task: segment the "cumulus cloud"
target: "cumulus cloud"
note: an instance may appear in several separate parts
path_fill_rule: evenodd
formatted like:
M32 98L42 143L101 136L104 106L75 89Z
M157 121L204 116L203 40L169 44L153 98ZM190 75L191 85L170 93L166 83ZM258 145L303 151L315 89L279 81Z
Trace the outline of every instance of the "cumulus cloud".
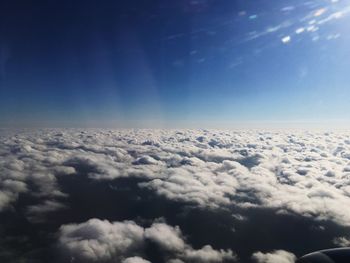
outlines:
M56 175L74 174L74 168L60 165L64 159L64 156L59 149L49 149L44 143L39 134L27 133L14 134L10 133L2 138L0 142L0 152L1 156L0 163L0 211L9 207L15 203L20 194L26 193L41 198L65 197L65 194L61 192L58 186Z
M151 263L151 262L142 258L138 257L130 257L122 261L122 263Z
M0 211L5 208L10 204L17 199L19 194L27 191L27 187L25 183L20 181L10 179L6 179L1 182L0 183Z
M48 198L64 196L57 183L57 176L82 174L96 180L112 180L116 178L140 178L144 180L139 186L171 200L183 202L200 207L223 208L235 205L247 208L257 206L276 209L280 213L293 213L322 220L332 220L343 225L350 225L350 214L345 212L350 203L350 178L349 168L350 145L345 133L319 133L301 132L293 134L286 132L265 132L243 131L239 132L196 130L129 130L48 130L23 133L5 136L0 143L1 160L0 169L2 180L11 180L21 186L16 188L2 184L0 190L0 209L4 209L17 200L19 194L27 191L28 184L35 185L35 191L31 190L31 194Z
M296 256L293 254L287 251L281 250L277 250L270 253L255 252L252 256L253 259L258 263L294 263L296 259Z
M213 249L210 245L207 245L202 248L198 250L194 250L190 249L186 250L185 253L184 258L189 261L192 262L222 262L227 259L227 260L231 260L236 259L236 256L229 250L226 251L221 249L222 250L217 250Z
M169 262L181 262L182 259L186 262L225 262L226 259L231 262L237 259L235 255L231 250L215 250L209 244L198 250L191 247L184 238L179 227L173 227L163 223L155 223L147 228L143 228L132 221L114 222L110 222L106 220L90 219L89 221L79 224L70 224L61 226L59 233L59 245L62 250L64 255L79 262L111 262L120 261L128 263L150 262L140 257L144 252L147 241L155 244L164 251L166 258L176 257L174 259L170 259Z
M94 262L103 261L120 260L127 255L131 255L143 245L144 239L144 229L131 221L117 222L112 223L106 220L90 219L89 221L79 224L70 224L61 226L59 233L59 242L61 247L67 255L78 260L81 262Z
M283 215L295 215L320 224L330 221L338 226L346 227L350 226L350 215L347 211L350 206L350 141L347 133L333 132L240 131L196 130L146 130L50 129L33 131L10 132L0 137L0 213L8 209L21 211L32 222L40 223L52 213L62 213L72 205L68 195L75 195L64 188L63 182L66 178L76 178L90 185L91 195L95 195L93 187L104 183L117 192L116 196L125 196L117 189L127 189L129 185L122 185L122 181L133 181L132 188L143 194L132 199L134 204L141 202L143 195L153 200L162 200L180 206L185 212L195 208L204 211L231 213L233 222L242 217L249 220L249 212L255 210L268 210L276 216ZM97 238L88 239L80 236L80 232L70 240L62 225L60 238L67 238L66 246L61 246L67 251L78 251L73 257L80 257L84 256L84 260L93 260L97 256L108 260L115 257L124 260L135 257L149 260L143 253L143 246L149 243L162 250L166 256L166 262L205 262L204 258L217 262L235 257L230 251L221 251L213 244L205 243L195 249L188 244L180 229L158 222L147 228L141 227L131 221L128 223L141 228L140 248L128 247L123 250L121 246L116 249L107 245L104 232ZM342 246L348 244L346 234L338 231L329 240L337 245ZM119 230L125 222L108 222L110 228ZM108 218L112 221L126 219L136 220L134 216L122 218ZM82 223L76 224L73 228L83 227ZM107 251L107 257L101 256L102 251ZM28 202L20 202L23 195ZM130 243L137 244L131 237ZM96 216L91 214L83 219Z
M185 248L185 243L181 236L181 232L179 228L177 227L170 227L166 224L162 223L155 223L149 228L145 230L145 237L153 241L158 245L163 248L170 251L181 251Z
M350 238L344 237L337 237L333 239L333 243L338 246L343 247L349 247L350 245Z
M295 135L284 133L268 133L252 134L245 132L228 134L222 133L208 134L204 137L197 137L193 139L193 143L184 150L185 145L179 144L179 152L190 160L196 158L196 162L184 161L182 166L169 168L163 171L158 178L140 184L140 187L144 187L157 193L169 199L194 204L201 207L222 208L232 205L249 208L256 206L276 209L280 213L293 213L322 220L332 220L343 225L350 225L350 215L344 211L350 205L349 192L349 175L347 170L349 149L346 143L346 135L338 134L322 134L302 133ZM211 136L222 143L211 144L207 143ZM177 152L173 148L171 152ZM190 138L187 143L191 142Z
M181 258L188 262L222 262L226 260L235 260L236 258L235 254L230 250L217 250L213 249L210 245L206 245L200 249L196 250L187 244L186 244L183 236L179 227L172 227L166 224L162 223L155 223L150 227L145 230L145 237L150 240L156 243L158 246L167 251L171 251Z

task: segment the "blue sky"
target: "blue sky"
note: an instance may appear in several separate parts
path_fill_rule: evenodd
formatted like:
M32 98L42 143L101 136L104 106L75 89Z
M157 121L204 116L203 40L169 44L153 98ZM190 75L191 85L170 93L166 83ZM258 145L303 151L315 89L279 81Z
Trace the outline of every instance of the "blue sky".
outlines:
M349 121L350 45L349 25L350 19L350 1L343 0L315 1L309 2L296 0L290 1L254 0L249 1L207 0L160 1L38 1L34 4L23 1L13 1L0 4L0 123L4 126L18 125L77 126L111 126L116 127L137 126L165 126L170 127L191 126L234 126L239 123L255 123L316 122L345 124Z

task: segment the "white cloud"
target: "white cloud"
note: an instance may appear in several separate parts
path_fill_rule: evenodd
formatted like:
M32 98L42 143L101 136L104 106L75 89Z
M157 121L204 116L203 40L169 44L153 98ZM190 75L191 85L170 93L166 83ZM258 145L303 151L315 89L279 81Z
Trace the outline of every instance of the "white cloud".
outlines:
M154 242L158 244L158 245L166 250L173 251L182 251L185 247L185 243L182 237L181 236L181 232L179 228L177 227L170 227L166 224L162 223L154 223L151 227L145 230L145 237Z
M277 250L270 253L255 252L252 256L253 259L258 263L294 263L296 259L296 256L293 254L287 251L281 250Z
M209 245L207 245L202 248L198 250L194 250L190 249L185 251L185 255L184 258L190 261L201 262L222 262L227 259L232 260L236 259L236 256L229 249L228 251L222 250L215 250Z
M349 247L350 245L350 238L344 237L337 237L333 239L333 243L338 246L343 247Z
M151 263L151 262L142 258L136 256L134 257L130 257L122 261L122 263Z
M143 228L132 221L114 222L110 222L106 220L90 219L89 221L79 224L70 224L61 226L59 233L59 245L62 250L63 254L80 262L115 262L121 261L125 263L133 263L150 262L138 256L143 254L146 242L152 242L162 249L168 258L176 258L168 262L183 262L206 262L211 263L237 260L235 254L230 250L215 250L209 244L198 250L194 249L187 243L182 235L181 231L177 226L173 227L163 223L154 223L148 228Z
M131 255L134 251L139 249L143 245L144 239L144 229L131 221L117 222L112 223L106 220L90 219L89 221L79 224L70 224L61 226L59 233L59 243L64 252L68 255L79 260L88 262L105 261L119 260L126 256Z
M167 199L202 208L219 209L229 209L233 206L244 208L272 208L278 213L292 213L318 220L331 220L341 225L350 226L350 214L346 212L350 206L350 175L349 168L350 145L347 133L297 132L191 130L74 130L58 129L23 133L4 136L0 142L0 211L15 204L19 195L25 193L41 198L40 203L31 205L28 211L36 207L36 211L46 213L42 205L48 201L66 197L56 180L60 176L74 176L78 174L97 180L108 180L135 177L144 179L139 186Z
M11 179L6 179L1 182L0 183L0 211L8 206L17 199L19 194L27 191L27 186L24 182Z

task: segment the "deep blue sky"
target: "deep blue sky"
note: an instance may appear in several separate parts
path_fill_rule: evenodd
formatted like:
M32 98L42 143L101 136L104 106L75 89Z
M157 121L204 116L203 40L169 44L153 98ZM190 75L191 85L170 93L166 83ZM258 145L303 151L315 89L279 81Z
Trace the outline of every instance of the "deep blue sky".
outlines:
M193 125L210 126L248 122L310 122L349 121L350 67L350 0L309 1L292 0L225 0L93 1L19 1L13 0L0 2L0 123L4 126L15 125L80 126L180 126Z

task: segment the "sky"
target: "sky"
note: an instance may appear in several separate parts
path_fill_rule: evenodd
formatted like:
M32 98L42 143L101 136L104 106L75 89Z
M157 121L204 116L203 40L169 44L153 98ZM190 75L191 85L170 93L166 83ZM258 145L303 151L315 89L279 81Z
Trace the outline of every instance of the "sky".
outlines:
M343 125L350 122L348 115L349 110L350 56L349 42L350 0L305 1L297 0L236 0L126 1L38 1L33 2L13 0L0 2L0 125L5 126L63 126L164 127L205 126L214 127L271 123L275 124L297 123L304 125L319 123Z

